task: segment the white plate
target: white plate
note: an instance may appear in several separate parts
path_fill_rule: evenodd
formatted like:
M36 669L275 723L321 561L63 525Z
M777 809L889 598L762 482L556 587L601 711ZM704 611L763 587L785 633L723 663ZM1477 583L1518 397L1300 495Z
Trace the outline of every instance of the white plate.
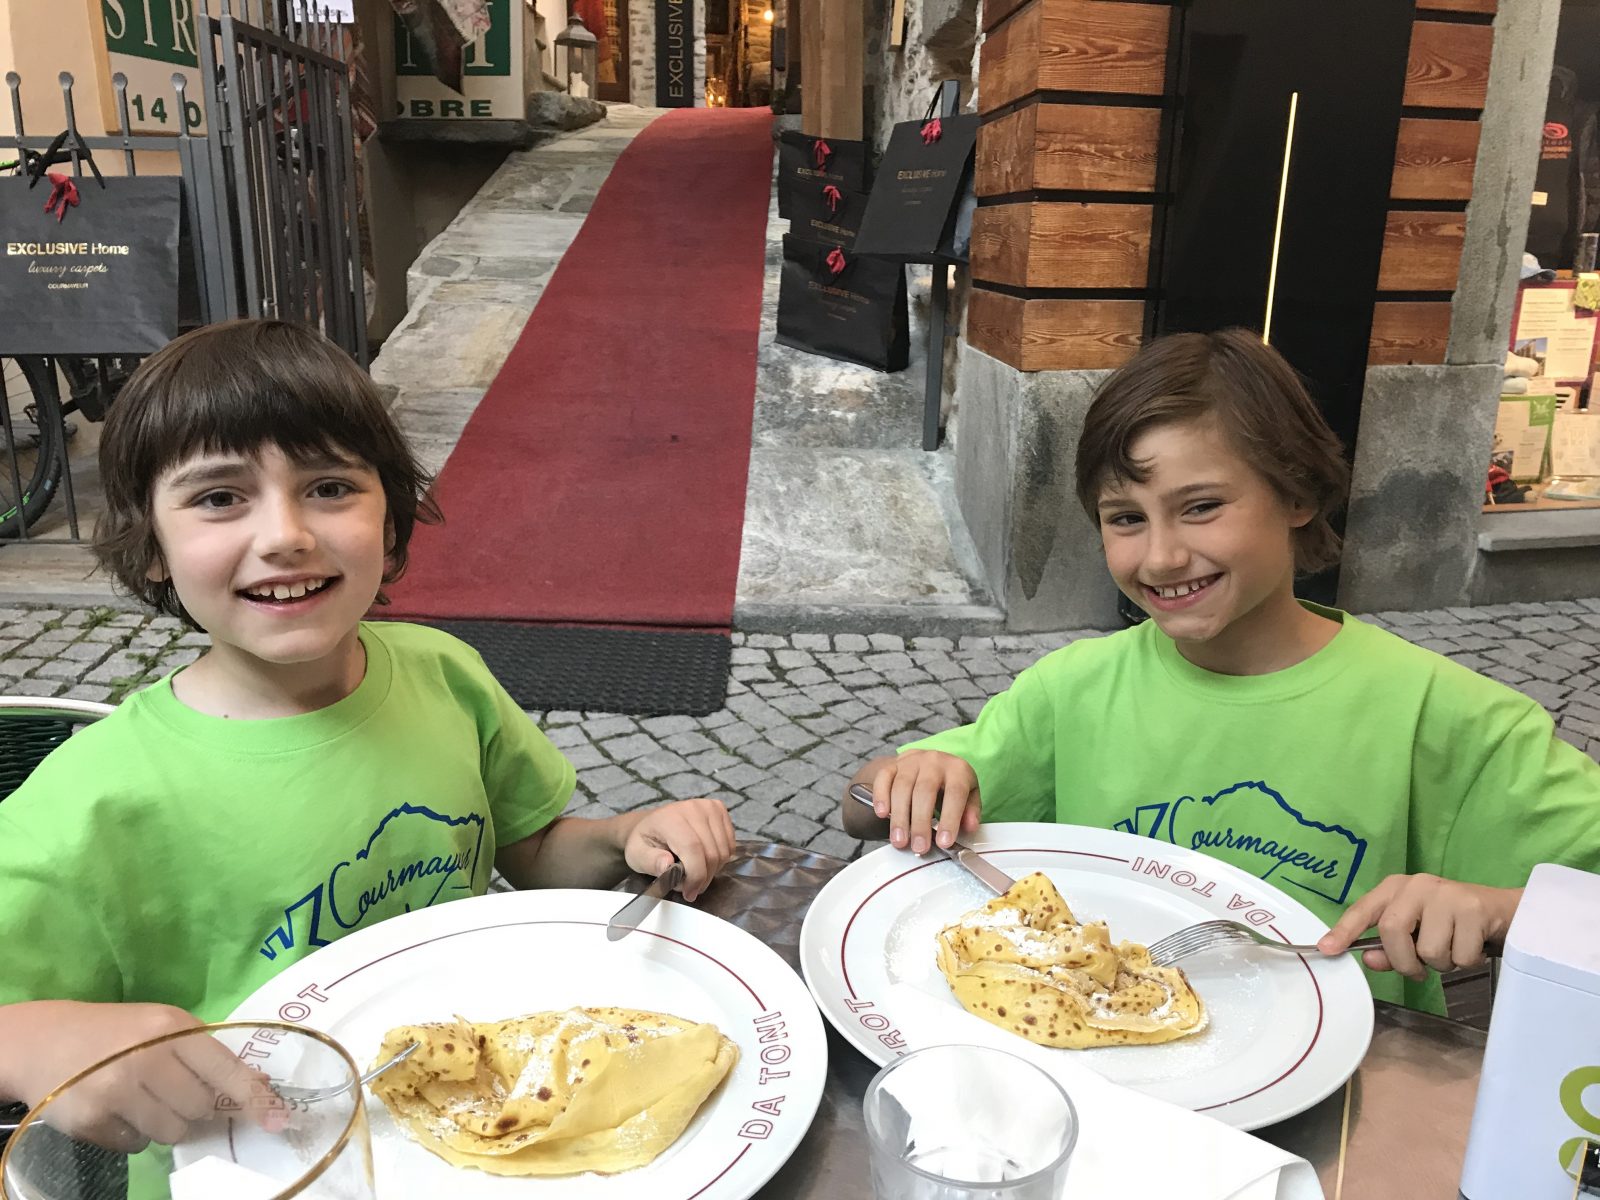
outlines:
M789 1158L812 1122L828 1069L823 1023L801 979L769 946L723 920L680 904L665 901L630 936L610 943L603 926L628 897L612 891L548 890L494 894L416 910L347 936L292 965L240 1005L230 1020L277 1019L312 1026L337 1038L363 1068L372 1063L385 1032L397 1025L450 1019L458 1013L475 1022L577 1006L639 1008L712 1023L740 1046L740 1060L676 1143L646 1167L612 1176L584 1175L540 1179L499 1177L449 1165L401 1133L383 1104L368 1093L378 1195L384 1200L501 1198L566 1200L649 1196L656 1200L746 1200ZM237 1122L238 1147L188 1147L250 1165L249 1123Z
M1363 1059L1374 1027L1371 991L1352 956L1329 960L1257 948L1216 953L1184 960L1183 968L1209 1011L1209 1027L1192 1037L1160 1045L1041 1051L1046 1062L1062 1054L1117 1083L1251 1130L1308 1109L1343 1084ZM927 1030L925 1000L944 1006L955 1029L967 1018L935 964L936 932L993 896L955 863L883 847L851 864L825 886L806 917L800 942L802 970L821 1010L846 1039L879 1065L916 1048L899 1025ZM1014 879L1039 869L1052 879L1079 920L1105 919L1114 941L1150 942L1191 924L1219 918L1244 921L1285 942L1312 943L1328 930L1306 907L1254 876L1194 851L1115 831L1043 823L1000 823L982 826L967 842ZM915 988L922 1013L896 1015L896 995Z

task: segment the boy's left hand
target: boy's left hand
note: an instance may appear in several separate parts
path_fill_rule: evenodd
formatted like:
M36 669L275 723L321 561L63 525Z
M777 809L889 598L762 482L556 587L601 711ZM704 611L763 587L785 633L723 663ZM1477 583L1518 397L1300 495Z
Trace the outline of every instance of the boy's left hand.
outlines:
M734 851L735 835L731 820L721 801L701 798L669 803L647 811L629 830L623 848L628 867L634 871L659 876L671 867L674 856L684 865L684 878L680 890L685 902L692 902L703 892Z
M1522 889L1506 889L1453 881L1426 874L1389 876L1355 903L1317 945L1324 954L1337 956L1374 924L1383 941L1383 949L1364 951L1364 964L1376 971L1392 970L1417 981L1426 979L1428 967L1443 971L1483 964L1487 948L1500 946L1522 897Z

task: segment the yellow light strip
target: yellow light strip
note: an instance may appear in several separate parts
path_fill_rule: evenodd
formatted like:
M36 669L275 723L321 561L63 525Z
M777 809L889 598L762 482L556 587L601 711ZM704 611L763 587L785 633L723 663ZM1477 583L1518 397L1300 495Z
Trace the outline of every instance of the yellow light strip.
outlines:
M1275 297L1276 279L1281 241L1282 222L1286 203L1287 185L1289 176L1299 93L1293 92L1290 101L1280 191L1276 217L1262 338L1263 342L1269 344Z
M1350 1112L1355 1076L1346 1081L1340 1134L1339 1153L1335 1185L1334 1200L1342 1200L1342 1196L1348 1143Z

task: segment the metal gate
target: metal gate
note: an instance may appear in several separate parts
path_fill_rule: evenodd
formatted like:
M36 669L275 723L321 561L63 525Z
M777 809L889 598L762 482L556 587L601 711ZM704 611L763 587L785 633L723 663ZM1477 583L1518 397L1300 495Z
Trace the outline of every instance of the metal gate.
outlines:
M194 289L189 318L206 324L241 316L277 317L318 327L365 368L369 362L351 107L351 80L343 29L320 14L306 15L303 0L222 0L220 16L201 11L196 18L202 96L188 96L185 76L172 76L178 113L187 114L197 100L204 112L204 130L188 125L180 135L132 135L126 78L113 76L119 130L109 136L84 136L77 128L71 73L57 76L62 122L34 119L31 135L23 111L23 80L15 71L6 75L13 132L0 138L0 160L22 170L57 145L49 165L67 167L81 183L94 155L104 164L119 156L124 174L137 175L141 154L179 150ZM100 421L132 363L126 359L43 356L0 360L0 541L79 542L82 504L75 491L70 454L78 421ZM57 500L65 502L65 532L34 530Z
M186 131L180 138L194 227L200 238L201 289L207 313L277 317L315 325L365 367L368 363L365 294L360 249L350 76L342 30L322 13L303 20L299 1L282 7L259 0L239 0L237 16L231 0L223 0L219 16L197 13L197 39L208 127L204 136ZM173 77L182 101L183 77Z

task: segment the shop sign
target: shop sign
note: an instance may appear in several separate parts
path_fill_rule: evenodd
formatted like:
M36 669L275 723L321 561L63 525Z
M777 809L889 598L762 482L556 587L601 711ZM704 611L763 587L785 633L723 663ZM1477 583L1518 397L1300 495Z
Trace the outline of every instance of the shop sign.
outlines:
M480 118L523 119L525 115L521 45L524 31L520 20L514 28L513 18L520 15L522 5L513 5L512 0L488 0L489 27L463 49L463 92L457 92L435 78L427 56L398 17L394 18L397 89L397 116L411 118Z
M197 99L201 94L196 43L195 11L197 0L91 0L91 19L103 30L103 38L96 39L95 50L101 66L103 114L107 130L120 129L116 95L110 80L118 71L126 76L130 128L133 133L180 133L186 116L188 129L193 133L203 129L203 110ZM186 112L181 114L171 78L176 73L186 76ZM216 0L211 0L210 11L216 12Z
M656 81L657 103L659 107L694 107L696 103L694 47L695 39L693 0L656 0Z

